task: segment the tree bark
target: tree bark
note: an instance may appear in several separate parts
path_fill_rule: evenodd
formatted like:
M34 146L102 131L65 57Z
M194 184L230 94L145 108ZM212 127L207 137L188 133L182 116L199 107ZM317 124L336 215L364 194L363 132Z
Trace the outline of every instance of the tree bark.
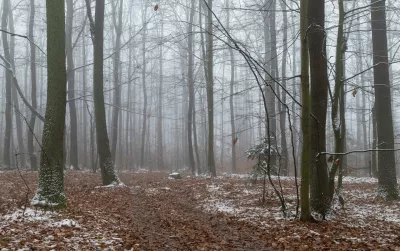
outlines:
M324 215L330 206L330 202L326 199L328 183L328 168L325 156L317 158L319 152L326 152L326 129L327 107L329 81L328 79L326 50L325 35L324 31L325 25L325 3L317 0L309 0L308 7L308 17L312 26L308 34L310 62L311 92L311 113L315 116L318 121L314 120L311 123L312 133L311 138L312 142L311 147L311 161L310 166L311 182L310 186L311 198L310 198L312 209Z
M93 92L95 120L97 140L97 149L100 162L99 162L102 175L102 179L103 185L119 184L120 180L114 170L114 166L110 150L109 141L107 130L106 117L104 101L104 96L103 89L104 91L103 74L103 58L104 36L104 14L105 0L96 0L95 19L96 23L93 22L90 6L90 1L86 0L87 11L90 22L92 36L94 48Z
M65 27L64 0L46 0L46 6L47 28L47 63L48 81L46 111L42 144L38 188L32 201L32 205L44 207L65 207L66 201L64 192L63 169L63 149L66 107L66 79L65 56L65 40L64 35Z
M116 40L114 50L115 52L113 64L113 76L114 80L113 101L112 126L112 141L111 152L113 161L115 164L117 142L118 140L118 129L119 115L121 103L121 90L119 86L120 82L119 78L120 64L120 58L121 36L122 34L123 0L120 0L115 3L117 4L112 3L113 13L112 17L116 36ZM117 13L116 9L119 2L119 9ZM118 21L116 20L118 15Z
M73 24L74 4L73 0L67 0L66 3L67 7L66 28L66 41L67 63L67 70L68 92L69 105L70 119L70 140L69 163L75 170L79 170L78 156L77 127L77 117L75 101L75 78L74 63L72 43Z
M208 0L208 4L207 27L207 61L206 59L208 80L207 87L207 98L208 120L208 170L212 176L216 176L216 171L214 155L214 101L213 94L214 90L213 67L214 62L213 61L213 31L212 27L213 23L212 12L212 6L213 0Z
M309 69L308 46L308 41L306 33L308 25L307 13L308 1L306 0L301 0L300 7L301 47L301 77L302 99L302 116L301 120L303 136L303 141L301 165L301 187L300 191L301 203L301 214L300 219L303 221L310 221L311 219L309 198L310 182L310 168L311 146L312 142L311 137L311 120L310 116L311 110L310 89L309 82Z
M13 80L10 71L6 69L5 72L6 83L5 99L6 99L5 120L6 124L4 133L4 137L3 160L4 164L7 168L11 168L11 144L12 136L11 138L12 124L12 82ZM2 40L3 44L4 56L7 62L5 62L5 66L10 69L12 68L11 64L11 60L10 49L8 39L8 34L2 31ZM9 0L3 0L3 9L1 26L3 30L8 30L8 16L11 12L11 8Z
M390 89L391 85L389 78L388 53L387 44L386 12L385 7L385 0L371 0L371 24L372 32L374 75L375 103L377 124L378 144L378 149L394 149L394 137ZM397 184L395 162L395 155L394 151L386 151L378 153L378 193L388 199L397 199L399 195Z
M193 176L196 172L196 169L194 157L192 137L193 121L194 94L194 66L193 43L193 36L194 38L193 29L193 22L195 11L195 0L191 0L191 7L188 28L188 84L189 100L187 120L187 133L188 143L189 163L189 167L191 170Z

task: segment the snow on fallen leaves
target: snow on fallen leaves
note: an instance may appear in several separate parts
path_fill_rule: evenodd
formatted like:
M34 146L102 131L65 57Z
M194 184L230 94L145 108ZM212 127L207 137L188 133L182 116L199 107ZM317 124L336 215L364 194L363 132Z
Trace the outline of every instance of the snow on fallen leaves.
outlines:
M36 248L38 250L282 250L369 250L378 248L382 250L400 250L400 202L389 203L376 198L376 181L369 179L347 178L344 183L343 196L346 202L344 211L337 202L329 220L318 223L303 223L291 217L283 218L280 205L270 186L267 187L266 204L261 204L262 183L252 183L246 175L226 175L217 178L203 177L187 177L175 180L168 179L168 174L144 172L137 173L127 172L120 175L125 186L98 187L101 182L100 175L86 172L79 172L68 170L65 181L65 193L67 197L67 208L56 212L46 212L36 208L20 209L29 204L26 200L27 190L17 172L0 172L0 200L4 204L0 204L0 249L11 250ZM293 178L282 177L283 192L290 212L295 213L296 199ZM21 173L28 183L30 191L34 191L36 184L36 173L30 172Z

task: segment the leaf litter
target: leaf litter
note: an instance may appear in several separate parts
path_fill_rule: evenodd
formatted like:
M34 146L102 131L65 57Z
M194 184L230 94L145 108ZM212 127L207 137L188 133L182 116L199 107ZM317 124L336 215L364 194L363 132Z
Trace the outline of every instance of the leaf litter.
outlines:
M261 182L251 183L247 175L226 175L216 178L183 176L186 178L175 180L168 179L168 174L157 172L124 172L120 179L126 186L115 186L111 189L99 186L101 179L99 174L95 174L68 170L65 180L65 191L67 198L67 208L56 212L49 212L33 207L26 201L27 190L17 172L0 172L0 250L195 250L368 250L372 249L387 250L400 250L400 201L388 202L376 197L376 180L366 178L345 178L343 196L346 200L344 211L337 201L328 220L317 223L303 223L292 217L284 218L281 212L280 205L271 188L267 186L266 203L262 206L261 199L262 186ZM294 186L294 179L283 177L281 182L288 207L293 215L295 212L296 200ZM35 191L37 174L33 172L21 172L31 191Z

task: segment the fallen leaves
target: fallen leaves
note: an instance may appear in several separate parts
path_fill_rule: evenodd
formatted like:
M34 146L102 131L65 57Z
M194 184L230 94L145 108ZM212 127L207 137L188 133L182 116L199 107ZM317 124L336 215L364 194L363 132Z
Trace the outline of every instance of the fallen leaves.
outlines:
M66 209L56 212L45 213L34 209L27 209L24 217L19 210L25 203L26 192L23 182L15 172L0 173L0 197L4 204L0 205L1 218L0 223L0 246L12 249L35 247L40 250L223 250L339 250L355 249L368 250L379 248L383 250L396 250L400 244L400 203L396 202L390 204L374 198L376 180L345 179L343 193L346 203L347 218L342 212L338 204L334 206L334 212L329 220L316 224L284 219L280 212L279 203L269 187L265 205L260 205L258 201L261 195L261 184L249 185L248 180L239 175L216 178L186 178L179 180L169 180L167 174L159 173L135 173L127 172L120 176L126 186L109 188L96 188L100 183L100 175L83 172L69 171L65 179L66 193L68 200ZM295 206L295 194L293 178L282 179L285 197L291 208ZM24 172L23 176L28 182L30 189L34 192L36 181L36 173Z

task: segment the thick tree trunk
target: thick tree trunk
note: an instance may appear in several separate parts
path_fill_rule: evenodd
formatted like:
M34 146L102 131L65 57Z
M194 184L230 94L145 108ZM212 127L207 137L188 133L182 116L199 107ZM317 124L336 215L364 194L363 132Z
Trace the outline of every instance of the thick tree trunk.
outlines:
M66 202L64 193L63 168L63 147L66 109L66 79L65 56L65 40L64 35L65 27L64 0L46 0L47 34L47 63L48 79L46 112L43 135L38 188L32 201L32 205L44 207L64 207Z
M303 136L303 141L301 165L301 188L300 192L301 202L301 214L300 219L303 221L310 221L311 219L309 199L310 179L310 168L311 146L312 142L311 137L311 120L310 116L311 110L310 89L309 82L309 69L308 46L308 42L306 34L308 23L307 14L308 0L301 0L300 14L301 40L301 77L302 99L302 118L301 120Z
M381 1L375 0L371 0L371 24L372 32L374 75L375 103L377 124L378 144L378 149L394 149L394 137L390 89L391 85L389 77L387 38L385 0ZM397 199L399 196L396 177L395 159L395 155L393 151L385 151L378 154L378 191L380 194L388 199Z
M326 151L326 128L327 108L328 90L329 84L327 68L325 35L324 31L325 23L325 3L318 0L309 0L308 7L308 16L312 24L311 27L315 27L309 31L308 35L309 41L310 68L311 82L311 113L315 116L318 121L314 120L310 121L312 126L311 164L310 168L311 178L310 191L311 189L311 205L314 210L324 215L331 204L326 200L328 184L328 168L325 156L317 157L318 153Z

